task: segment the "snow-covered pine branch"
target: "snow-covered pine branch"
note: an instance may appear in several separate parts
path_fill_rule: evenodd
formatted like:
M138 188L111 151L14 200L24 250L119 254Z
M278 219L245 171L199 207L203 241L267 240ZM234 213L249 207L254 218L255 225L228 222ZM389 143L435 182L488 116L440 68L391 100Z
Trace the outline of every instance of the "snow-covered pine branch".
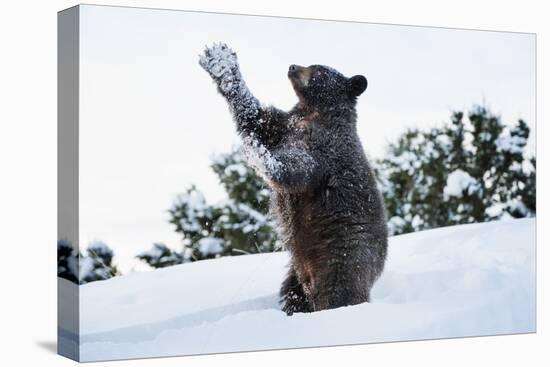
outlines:
M466 115L461 112L452 113L450 123L438 128L423 130L413 129L404 133L396 143L390 145L386 157L375 163L380 188L383 192L388 214L388 225L391 233L397 234L462 223L482 222L510 217L535 216L536 173L534 167L537 161L524 151L529 135L529 128L522 119L515 125L504 124L499 118L483 107L475 107Z

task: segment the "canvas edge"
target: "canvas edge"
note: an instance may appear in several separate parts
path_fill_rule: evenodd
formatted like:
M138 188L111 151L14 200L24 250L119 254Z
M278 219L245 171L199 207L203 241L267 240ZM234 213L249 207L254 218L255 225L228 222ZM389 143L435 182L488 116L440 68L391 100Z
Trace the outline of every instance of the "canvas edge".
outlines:
M58 241L67 241L72 246L74 253L79 254L79 187L78 176L79 150L78 146L79 114L79 50L80 6L75 6L57 13L57 41L58 45L57 58L57 107L58 119L57 136L58 140L57 147L57 178L58 212L57 221ZM57 350L58 354L76 361L80 361L79 344L80 335L79 316L79 285L62 278L58 277L57 284L57 324ZM79 258L78 254L75 258L77 270Z

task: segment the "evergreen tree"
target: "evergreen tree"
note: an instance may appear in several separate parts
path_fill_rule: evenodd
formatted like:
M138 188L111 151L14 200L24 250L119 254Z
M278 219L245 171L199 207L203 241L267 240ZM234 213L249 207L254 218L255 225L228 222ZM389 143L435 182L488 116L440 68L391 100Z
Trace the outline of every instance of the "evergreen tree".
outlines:
M120 274L116 266L112 262L114 254L112 250L103 242L99 241L95 241L90 243L86 251L86 255L80 255L79 262L79 274L80 284L83 284L95 281L108 279Z
M58 257L57 259L58 277L66 279L70 281L78 284L78 260L77 256L78 252L75 250L70 242L66 240L59 240L57 246L57 253Z
M95 241L90 244L85 254L82 254L74 248L70 242L66 240L60 240L58 243L58 276L78 284L85 284L93 281L109 279L120 274L113 262L113 251L104 243L100 241Z
M170 216L170 223L174 225L177 233L181 234L183 247L182 251L175 251L162 244L154 244L152 249L137 256L141 260L156 268L163 267L184 262L227 256L275 251L278 247L274 225L268 214L269 208L269 192L261 178L257 176L253 170L246 165L239 150L235 149L229 153L219 156L213 162L211 166L226 191L228 199L209 206L203 194L194 186L178 196L169 212Z
M527 124L521 120L514 126L510 127L502 123L500 118L482 107L475 107L469 114L466 122L462 112L453 113L450 124L425 131L411 129L401 136L397 143L389 145L387 157L376 162L375 167L388 212L390 233L397 234L455 224L481 222L507 217L522 217L536 215L535 196L536 187L535 158L529 158L525 152L529 131Z
M179 264L183 263L183 255L171 249L162 243L154 243L153 248L136 256L139 259L145 262L154 268L161 268Z
M495 220L500 218L534 216L536 212L536 159L526 154L525 149L530 129L522 119L512 126L503 124L500 118L483 107L474 107L466 116L461 112L452 113L450 122L441 127L425 130L409 129L393 144L389 145L385 158L373 162L388 214L388 225L392 235L450 225ZM163 244L154 244L152 249L136 257L156 268L192 261L234 255L276 251L279 247L274 224L269 216L269 192L264 182L245 163L238 149L232 151L214 160L211 166L226 191L228 200L212 205L208 204L203 194L194 185L178 197L169 211L170 221L182 238L183 249L174 250Z

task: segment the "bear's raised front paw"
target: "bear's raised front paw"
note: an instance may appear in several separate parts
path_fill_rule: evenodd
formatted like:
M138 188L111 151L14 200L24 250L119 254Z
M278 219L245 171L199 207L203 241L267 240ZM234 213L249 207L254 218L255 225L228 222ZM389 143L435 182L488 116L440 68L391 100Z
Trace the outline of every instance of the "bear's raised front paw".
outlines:
M215 43L209 47L207 46L204 51L200 56L199 63L203 69L209 73L214 80L219 81L229 81L234 79L235 75L238 71L238 62L236 53L224 43Z

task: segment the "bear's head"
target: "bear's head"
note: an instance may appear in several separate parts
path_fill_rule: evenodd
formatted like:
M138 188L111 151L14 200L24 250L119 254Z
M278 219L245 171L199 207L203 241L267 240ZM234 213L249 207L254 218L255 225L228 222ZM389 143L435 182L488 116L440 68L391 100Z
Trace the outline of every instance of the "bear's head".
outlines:
M288 72L288 76L292 84L295 91L301 102L309 106L317 107L321 106L332 107L338 104L347 103L354 103L357 97L363 93L367 87L367 79L361 75L356 75L350 78L346 77L334 69L323 65L313 65L306 67L295 65L290 65Z

